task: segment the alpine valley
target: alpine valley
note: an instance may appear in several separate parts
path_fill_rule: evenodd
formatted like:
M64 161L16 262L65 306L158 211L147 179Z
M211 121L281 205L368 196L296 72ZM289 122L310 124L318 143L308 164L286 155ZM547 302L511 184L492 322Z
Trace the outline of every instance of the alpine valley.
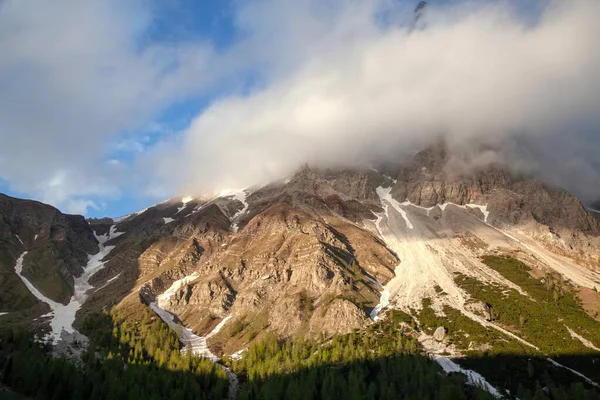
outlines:
M598 212L586 209L575 196L526 175L516 175L500 164L458 173L450 167L447 147L440 142L406 161L353 169L321 169L305 165L289 178L263 186L223 192L215 196L174 198L120 218L88 219L64 214L47 204L0 195L0 397L12 399L223 399L477 399L500 398L539 399L600 399L600 229Z

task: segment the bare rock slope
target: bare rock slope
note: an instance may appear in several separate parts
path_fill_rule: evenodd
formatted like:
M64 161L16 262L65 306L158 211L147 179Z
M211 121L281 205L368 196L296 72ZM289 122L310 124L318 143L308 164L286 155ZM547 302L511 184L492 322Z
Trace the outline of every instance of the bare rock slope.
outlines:
M432 298L434 307L450 306L487 326L482 306L469 301L469 296L454 282L457 274L517 290L522 290L482 263L481 256L488 254L511 254L542 270L555 271L579 287L592 289L600 286L599 264L600 228L597 221L573 195L528 177L511 176L501 165L461 174L452 169L445 146L440 144L417 154L412 162L401 165L382 165L372 169L319 170L304 166L288 180L208 198L175 198L119 219L85 220L48 211L32 214L11 212L12 203L0 198L0 211L5 222L0 227L5 255L5 286L18 284L10 270L22 248L51 255L60 261L29 264L34 284L35 268L61 275L67 287L58 295L57 301L69 295L69 276L77 276L88 255L97 251L95 237L118 231L103 244L112 248L101 269L90 277L87 298L75 323L79 324L86 313L142 301L169 318L191 329L189 335L211 336L207 345L217 354L233 354L271 331L282 337L332 335L367 326L383 310L392 306L406 311L419 310L422 298ZM0 297L0 308L11 302ZM17 243L16 233L25 244Z

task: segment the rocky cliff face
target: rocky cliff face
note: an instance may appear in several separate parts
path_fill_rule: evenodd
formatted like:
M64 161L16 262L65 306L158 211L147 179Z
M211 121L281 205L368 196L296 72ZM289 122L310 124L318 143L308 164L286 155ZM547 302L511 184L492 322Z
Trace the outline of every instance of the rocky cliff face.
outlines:
M323 187L308 191L302 188L308 171L302 171L288 185L273 185L254 191L244 199L248 207L232 196L190 206L188 212L163 225L163 234L128 267L137 269L155 296L159 296L178 280L191 276L190 280L176 289L160 305L177 315L191 327L201 332L211 328L215 321L229 315L236 315L236 320L213 340L222 340L236 325L238 340L231 343L222 343L223 349L232 349L247 336L258 336L269 329L285 336L297 334L317 335L325 329L332 332L345 331L366 324L369 311L377 304L380 292L372 280L388 281L393 275L393 270L398 260L373 234L329 209L326 202L318 193L330 189L324 180ZM139 216L117 224L118 229L128 232L126 226L132 227L122 240L138 231L145 222L133 223ZM340 315L349 316L348 322L332 323ZM152 224L152 218L147 215L145 224ZM365 213L369 209L362 205L359 212ZM343 206L350 198L338 201ZM347 212L356 220L358 214ZM128 241L140 240L130 236Z
M414 204L425 207L431 207L437 204L452 203L461 205L470 204L487 204L493 223L511 225L532 221L557 229L565 228L596 236L600 234L600 229L597 222L576 197L561 189L548 186L533 178L521 176L512 176L504 166L492 165L465 174L455 172L449 162L449 157L445 144L441 143L433 147L418 153L411 164L399 168L392 177L395 181L392 192L393 196L400 201L409 201Z
M385 166L379 170L318 170L305 166L287 181L247 191L242 202L233 196L201 204L198 218L211 213L220 215L220 224L204 225L208 228L198 233L185 218L176 218L172 230L184 237L192 231L196 242L183 244L179 251L191 255L177 266L158 273L171 261L161 257L152 269L157 276L150 281L150 287L159 298L174 282L187 276L191 278L163 299L162 305L199 333L206 333L226 316L233 316L233 320L210 342L228 354L237 350L266 331L274 331L283 336L329 334L348 331L369 323L369 315L379 300L381 289L378 284L385 284L393 278L395 266L402 262L364 221L374 221L383 208L377 188L388 187L396 200L427 208L451 202L459 206L475 204L487 207L486 221L497 227L527 229L528 234L562 254L573 255L583 246L572 238L578 237L594 242L599 227L574 196L531 179L512 176L497 165L470 175L457 175L448 170L445 148L437 147L418 154L412 164L396 167ZM466 233L460 240L473 244L484 243ZM438 208L427 212L441 219L443 211ZM483 220L484 216L477 207L470 212ZM570 232L569 238L557 239L560 232Z
M20 282L13 272L16 258L25 249L35 255L23 269L37 286L60 302L69 298L74 276L78 276L88 256L98 250L94 233L99 237L109 232L122 232L104 245L114 247L102 269L90 277L91 290L77 321L87 313L132 301L155 302L199 335L209 332L226 317L231 317L220 332L210 338L209 345L227 354L241 349L271 330L281 336L300 335L310 337L346 332L369 325L374 308L382 303L382 285L399 278L396 266L418 261L419 254L397 252L383 236L395 224L406 230L405 242L416 242L429 256L462 266L456 270L466 272L481 266L463 253L470 252L474 258L493 249L509 247L507 235L523 234L555 253L590 269L597 267L600 229L597 221L571 194L526 177L513 176L499 165L465 173L453 172L445 146L440 144L417 154L412 162L402 165L384 165L364 170L320 170L305 166L286 181L213 198L173 199L119 219L84 220L80 217L63 215L51 207L0 196L0 235L3 261L2 287L18 287ZM16 307L12 298L0 296L0 308ZM390 207L398 207L398 215L389 214ZM25 293L20 301L24 304L31 301ZM381 225L385 212L389 227ZM389 192L391 197L384 201L382 195ZM404 250L402 241L396 247Z

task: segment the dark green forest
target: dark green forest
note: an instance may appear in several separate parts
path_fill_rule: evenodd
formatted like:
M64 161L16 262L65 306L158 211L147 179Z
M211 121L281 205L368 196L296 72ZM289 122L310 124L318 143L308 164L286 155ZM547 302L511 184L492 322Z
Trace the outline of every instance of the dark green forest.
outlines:
M0 334L0 399L20 400L29 399L225 399L230 394L226 366L239 377L237 399L492 399L491 395L482 389L468 384L465 375L456 373L447 375L436 362L425 355L416 337L423 331L431 335L436 327L444 326L449 340L464 349L472 343L492 344L487 350L466 350L466 357L455 361L465 368L477 371L508 398L531 399L600 399L600 391L566 369L554 367L547 359L548 355L583 372L594 379L600 378L597 354L571 340L557 346L568 334L566 326L576 329L596 341L600 332L598 323L583 312L573 292L557 277L547 276L542 280L530 278L525 265L513 259L501 257L484 258L485 263L525 290L529 297L497 287L483 285L459 274L455 279L472 297L489 305L489 318L540 346L540 352L492 329L486 328L450 307L444 308L444 318L435 314L428 299L424 299L421 311L411 313L417 318L397 310L388 310L383 319L362 330L343 335L313 339L284 338L268 335L251 346L240 360L224 359L221 365L181 352L181 344L170 328L147 307L142 304L86 316L80 330L91 339L78 362L51 355L51 347L25 331L3 330ZM563 325L548 330L548 322L563 320Z
M19 399L223 399L228 396L228 380L223 368L204 359L181 354L179 340L164 323L147 308L140 313L141 319L135 323L118 313L90 315L83 326L92 339L79 364L51 355L48 344L35 342L29 333L7 331L2 335L0 345L1 383L12 390L12 394L0 391L2 398ZM422 355L418 341L402 331L417 328L411 317L401 312L391 310L385 320L372 325L365 330L321 340L279 340L274 336L269 336L250 347L241 360L223 360L240 378L238 399L492 399L491 395L483 390L466 384L466 377L461 374L446 375L434 361ZM597 391L579 382L573 384L571 375L556 375L543 359L526 359L513 354L509 359L497 355L463 360L465 364L493 373L497 370L511 371L511 366L525 364L525 377L519 377L520 367L513 370L520 381L512 393L522 399L600 399ZM500 382L494 382L500 388L509 386Z
M405 399L492 399L491 395L481 389L467 385L465 375L451 373L448 377L435 362L421 354L422 350L414 336L402 333L418 328L413 318L401 311L389 311L383 321L373 324L368 329L320 341L300 340L277 340L274 335L250 347L241 360L237 361L226 360L243 382L238 397L242 399ZM463 366L482 372L485 377L498 376L496 380L489 380L509 398L515 396L521 399L599 399L600 395L596 389L582 382L574 382L572 373L566 370L553 368L545 358L511 353L474 353L460 362Z
M427 399L492 399L489 394L481 389L466 385L464 375L446 376L435 362L420 354L420 346L417 340L402 333L399 325L402 318L399 313L390 315L386 321L374 324L364 331L357 331L328 340L316 341L299 339L282 341L271 336L252 346L241 360L231 362L234 372L245 380L238 395L239 399Z
M219 399L227 397L228 387L227 377L223 369L208 360L181 354L179 341L173 332L147 308L141 319L135 323L126 322L119 314L89 316L84 323L85 330L90 336L90 345L83 354L81 362L76 364L61 357L52 357L49 344L37 343L30 333L5 331L0 340L0 350L1 382L16 392L34 399L92 399Z

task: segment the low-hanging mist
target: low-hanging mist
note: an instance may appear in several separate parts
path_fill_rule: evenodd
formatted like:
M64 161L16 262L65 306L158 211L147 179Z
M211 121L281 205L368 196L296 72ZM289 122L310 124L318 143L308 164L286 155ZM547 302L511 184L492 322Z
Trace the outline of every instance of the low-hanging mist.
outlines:
M333 2L337 7L327 7L317 2L255 2L239 12L238 23L256 36L270 37L258 51L270 61L252 89L220 98L194 119L177 145L165 143L157 147L148 161L154 162L161 186L187 193L211 192L226 187L245 187L289 174L303 162L318 166L354 166L382 160L401 161L401 154L409 154L442 136L456 152L455 158L477 166L499 161L576 192L586 201L595 197L600 183L597 156L600 146L600 52L595 51L599 35L600 2L588 0L546 2L539 13L524 11L508 2L458 3L448 6L430 5L417 29L406 20L406 4L383 1Z

